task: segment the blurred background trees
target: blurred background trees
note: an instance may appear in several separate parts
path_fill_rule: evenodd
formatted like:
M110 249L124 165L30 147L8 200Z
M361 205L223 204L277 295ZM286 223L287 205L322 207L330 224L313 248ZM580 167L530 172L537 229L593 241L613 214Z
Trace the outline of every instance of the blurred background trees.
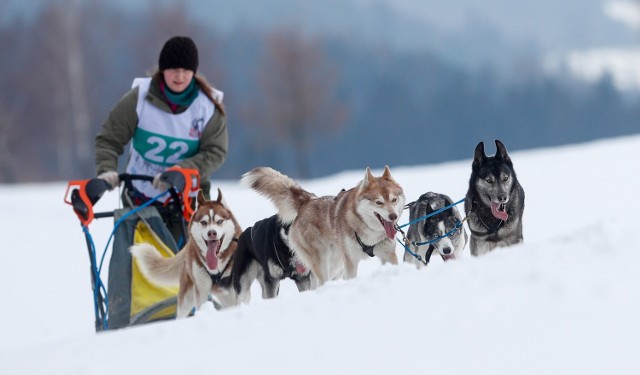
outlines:
M348 169L423 164L469 158L477 141L499 138L512 150L578 142L640 132L640 110L637 93L621 92L610 75L591 82L573 78L568 74L551 75L542 70L540 46L520 46L508 50L514 57L510 63L489 63L504 41L485 25L469 24L475 35L503 41L481 47L450 36L440 39L437 33L404 32L407 37L397 37L392 30L418 27L378 4L368 8L367 17L351 2L329 0L313 5L281 0L265 4L243 0L234 2L237 11L246 16L246 21L231 25L220 1L140 1L138 8L127 8L123 2L36 0L30 15L1 20L0 97L0 183L67 180L94 176L93 138L112 107L130 87L133 78L151 73L156 67L159 50L166 39L177 34L192 35L200 50L200 73L225 94L230 136L230 153L225 165L213 178L235 179L254 166L269 165L296 178L316 177ZM298 23L312 5L327 10L318 24ZM256 26L284 13L294 20L290 23ZM473 53L492 57L485 63L461 64ZM321 26L335 27L329 33L308 32ZM422 39L429 48L408 48ZM1 13L9 2L0 2ZM421 30L436 27L425 23Z
M328 58L320 41L285 29L276 31L266 36L261 58L258 63L255 90L256 94L247 105L247 109L244 113L247 123L260 137L262 148L276 149L287 143L293 150L294 171L297 176L307 179L313 175L310 163L311 153L319 138L329 134L334 134L342 128L346 120L347 104L336 97L339 76L336 64Z

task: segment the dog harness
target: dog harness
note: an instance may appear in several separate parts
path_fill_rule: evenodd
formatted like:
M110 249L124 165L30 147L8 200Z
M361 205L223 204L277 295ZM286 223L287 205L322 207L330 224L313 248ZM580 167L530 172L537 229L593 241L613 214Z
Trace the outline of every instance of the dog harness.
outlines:
M358 243L361 247L364 253L365 253L371 257L374 257L374 253L373 252L375 245L374 246L366 245L363 243L356 232L354 232L356 239Z

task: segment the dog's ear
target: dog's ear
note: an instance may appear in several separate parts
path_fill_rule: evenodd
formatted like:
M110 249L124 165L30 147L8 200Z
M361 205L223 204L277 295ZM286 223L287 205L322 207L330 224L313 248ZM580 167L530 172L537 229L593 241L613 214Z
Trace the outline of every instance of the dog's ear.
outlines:
M430 198L431 198L433 194L432 192L428 192L423 194L419 197L417 202L418 212L422 212L422 207L424 207L425 212L423 213L427 214L431 213L433 211L431 207Z
M429 214L435 211L435 208L433 206L434 202L425 202L424 207L425 205L425 214Z
M482 166L485 163L486 157L484 149L484 144L483 142L479 142L475 149L473 162L472 164L472 168L478 168Z
M390 169L388 165L385 165L385 168L383 173L382 178L387 179L393 181L393 179L391 175Z
M217 203L223 205L221 206L227 207L226 201L225 201L221 191L219 187L218 190L218 196L216 200Z
M206 200L204 196L202 189L201 188L198 192L197 199L197 206L199 207L204 204L205 204Z
M496 158L502 159L504 161L511 165L512 165L512 162L507 152L507 150L503 143L499 140L497 139L495 140L496 148Z
M444 196L445 207L448 206L449 206L453 205L453 201L449 198L450 197Z
M374 178L369 167L367 167L365 173L365 175L359 187L359 192L361 192L371 184Z

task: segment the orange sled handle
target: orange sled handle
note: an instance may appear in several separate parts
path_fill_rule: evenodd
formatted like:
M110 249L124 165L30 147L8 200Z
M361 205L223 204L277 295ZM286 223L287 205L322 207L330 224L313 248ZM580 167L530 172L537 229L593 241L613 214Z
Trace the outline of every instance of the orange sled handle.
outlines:
M93 205L98 201L105 191L109 190L110 187L106 181L96 178L81 180L74 180L69 182L64 197L64 202L72 206L75 213L77 215L83 226L88 226L94 218Z
M182 210L183 216L187 222L189 222L194 211L192 207L192 195L196 194L200 188L200 178L198 170L178 167L177 165L166 170L160 178L164 182L177 188L181 195L183 206Z

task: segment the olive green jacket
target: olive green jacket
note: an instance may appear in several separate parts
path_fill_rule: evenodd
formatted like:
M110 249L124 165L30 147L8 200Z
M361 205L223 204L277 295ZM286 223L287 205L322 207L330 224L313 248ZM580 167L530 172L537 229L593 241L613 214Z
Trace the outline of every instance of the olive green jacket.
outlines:
M125 94L109 114L95 140L95 163L97 175L107 171L118 171L118 158L124 151L125 146L130 142L137 127L138 119L136 108L138 97L138 87L135 87ZM200 142L199 150L195 155L180 162L178 166L186 168L197 169L200 175L200 186L206 198L209 199L210 179L213 172L220 168L226 158L228 150L228 137L226 116L217 109L205 127ZM172 115L171 107L163 100L159 85L155 79L151 83L148 94L145 99L155 106ZM184 112L187 107L178 108L178 113Z

